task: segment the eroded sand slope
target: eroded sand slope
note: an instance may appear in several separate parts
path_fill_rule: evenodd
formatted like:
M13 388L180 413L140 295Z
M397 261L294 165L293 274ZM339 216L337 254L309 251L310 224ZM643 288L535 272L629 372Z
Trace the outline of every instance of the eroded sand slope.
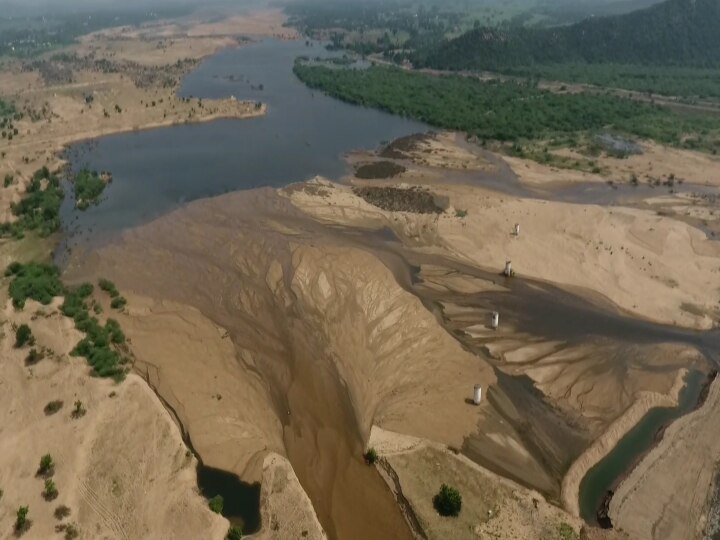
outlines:
M14 349L14 333L9 322L4 322L0 342L0 488L4 491L0 503L0 538L11 538L17 507L27 504L32 525L22 538L45 540L56 536L55 526L61 523L53 514L58 505L67 505L72 512L62 523L76 523L82 539L189 538L223 539L228 527L227 521L209 510L205 501L197 492L195 471L196 461L183 443L178 429L145 383L133 374L119 386L106 379L89 378L85 360L67 355L80 338L71 320L62 317L55 308L28 302L23 312L17 313L8 305L4 311L4 321L10 316L16 324L29 323L37 340L36 347L46 347L46 358L31 366L25 365L28 348ZM54 478L59 494L54 501L43 499L44 481L36 474L41 456L50 452L55 462ZM71 416L74 400L81 400L87 413L79 419ZM47 403L58 399L64 403L58 412L48 415L43 410Z
M372 423L459 447L466 435L475 430L484 408L466 405L474 384L492 385L495 377L486 362L463 350L414 296L402 289L386 266L364 250L340 245L329 231L293 218L292 207L266 190L200 201L126 235L122 243L102 249L99 257L76 274L107 275L125 292L165 301L130 300L127 319L121 318L139 358L147 358L151 381L175 410L205 463L258 479L258 465L268 449L288 456L330 535L344 538L392 534L401 538L409 533L381 479L359 459ZM179 336L172 345L164 345L170 334ZM201 340L181 337L187 333Z

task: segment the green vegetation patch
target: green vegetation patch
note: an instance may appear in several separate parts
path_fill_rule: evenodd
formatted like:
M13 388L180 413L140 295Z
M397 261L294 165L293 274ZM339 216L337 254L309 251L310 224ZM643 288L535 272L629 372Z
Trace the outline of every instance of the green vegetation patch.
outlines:
M717 67L720 59L720 3L715 0L666 0L646 9L611 17L590 17L575 24L554 28L477 28L433 50L422 64L444 69L502 69L510 66L576 62L599 63L604 62L649 65Z
M64 197L64 193L60 186L60 178L55 174L51 174L46 166L35 173L27 187L25 196L18 202L11 205L12 212L18 219L11 223L0 223L0 237L9 237L22 238L25 231L36 231L43 237L49 236L60 228L60 221L59 212Z
M101 196L107 184L107 180L106 175L101 175L96 171L92 171L84 169L74 176L73 183L76 203L76 207L81 210L86 210L89 206L98 204Z
M209 508L214 512L218 514L222 513L224 506L224 500L221 495L217 495L208 501Z
M433 497L433 506L440 515L444 517L455 517L459 515L462 507L462 497L458 490L443 483L439 492Z
M126 366L128 359L118 349L125 344L125 336L118 322L113 319L108 319L104 327L96 317L91 316L88 298L92 295L93 289L92 284L83 284L78 287L68 290L61 310L67 316L73 318L76 328L85 334L84 338L78 343L71 353L72 355L85 357L93 369L93 373L101 377L111 377L117 380L122 380L126 373Z
M22 309L27 299L32 299L48 306L54 297L64 294L64 288L60 278L59 270L55 266L38 263L21 264L16 262L9 265L5 272L5 277L13 277L9 287L9 293L15 308Z
M104 325L90 313L91 307L90 301L94 288L91 284L87 283L67 289L60 280L60 273L56 266L34 263L22 264L15 262L7 268L5 275L12 278L8 289L15 308L22 309L28 297L44 304L49 304L54 296L64 296L64 301L60 309L64 315L74 320L76 328L86 335L72 351L72 355L85 357L93 369L93 374L102 377L111 377L119 381L123 379L127 371L128 357L124 354L126 347L126 338L118 322L109 318ZM105 286L112 285L111 289L117 294L115 300L121 299L124 306L125 300L117 292L115 286L105 280L100 280ZM22 344L28 343L32 336L24 336L23 330Z
M399 115L414 118L439 127L463 131L484 140L510 141L547 139L554 136L611 130L679 147L716 152L720 145L720 118L680 115L664 108L615 96L585 93L560 94L542 90L532 83L512 81L484 81L462 76L436 76L393 68L376 66L366 69L336 69L296 62L294 69L297 76L310 87L316 88L347 102L381 109Z

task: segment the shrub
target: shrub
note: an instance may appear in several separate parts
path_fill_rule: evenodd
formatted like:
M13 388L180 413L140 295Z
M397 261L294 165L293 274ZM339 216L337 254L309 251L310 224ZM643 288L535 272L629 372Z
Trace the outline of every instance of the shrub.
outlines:
M65 540L72 540L76 539L79 535L79 531L77 527L73 524L69 524L65 529L65 534L64 536Z
M34 348L29 351L29 352L25 360L26 365L30 366L35 364L44 358L44 354L36 349Z
M113 298L118 297L119 293L114 283L106 279L100 279L98 282L100 289L106 292Z
M447 516L456 517L460 512L462 504L462 498L458 490L443 483L440 490L433 499L433 505L437 512L442 516L449 517Z
M27 517L29 510L29 506L20 506L17 511L16 516L15 526L15 530L17 533L21 533L27 530L30 526L30 522Z
M72 419L77 419L83 417L86 413L87 412L82 403L82 401L78 400L76 400L74 404L74 408L71 414Z
M122 309L127 303L126 299L122 296L118 296L118 297L113 298L111 302L111 308L114 309Z
M558 540L579 540L580 536L573 528L572 526L567 523L563 522L558 527Z
M45 480L45 488L43 493L43 497L48 501L54 500L58 495L58 491L55 482L49 478Z
M224 500L221 495L217 495L209 500L209 508L214 512L218 514L222 513L224 505Z
M239 527L235 526L231 526L228 531L227 535L226 536L226 540L241 540L242 538L242 529Z
M40 475L47 476L52 476L54 473L54 467L55 465L52 457L50 454L46 454L41 457L39 468L37 472L39 476Z
M368 465L373 465L377 462L378 458L378 456L377 452L374 448L370 448L364 455L365 461Z
M63 405L63 401L59 400L55 400L47 403L45 407L44 406L44 411L47 416L52 415L56 413L61 409Z
M22 324L17 328L16 333L15 348L21 348L27 344L31 343L33 339L32 332L30 328L27 324Z
M55 509L54 514L55 518L59 520L61 520L67 517L71 514L71 509L65 505L60 505Z

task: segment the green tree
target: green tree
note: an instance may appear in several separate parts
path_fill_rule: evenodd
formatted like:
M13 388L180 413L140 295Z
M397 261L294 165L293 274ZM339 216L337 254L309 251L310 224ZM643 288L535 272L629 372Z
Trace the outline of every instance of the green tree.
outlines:
M222 513L224 505L224 500L221 495L217 495L209 500L209 508L214 512L220 514Z
M454 517L459 514L462 506L462 498L458 490L443 483L440 490L433 499L433 505L436 510L441 516L450 517Z
M242 530L240 527L236 526L231 526L228 531L227 535L226 536L226 540L241 540L242 538Z
M17 329L15 333L16 334L15 347L20 348L33 341L33 337L32 332L30 328L27 324L21 324Z

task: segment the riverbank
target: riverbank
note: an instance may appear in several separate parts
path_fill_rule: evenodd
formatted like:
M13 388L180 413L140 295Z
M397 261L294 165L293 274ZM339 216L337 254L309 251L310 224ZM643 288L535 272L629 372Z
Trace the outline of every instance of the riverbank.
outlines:
M716 377L710 386L704 403L695 411L672 423L665 431L662 439L624 480L617 489L609 505L610 515L614 526L627 532L631 537L641 539L654 539L669 538L688 539L715 534L714 525L709 519L715 479L718 432L717 409L720 398L720 386Z
M652 409L659 407L672 407L677 405L679 394L683 387L686 374L684 370L677 374L675 383L670 393L662 394L647 392L638 397L631 407L604 432L601 437L574 462L563 479L562 488L562 499L563 507L573 515L580 516L579 500L580 485L587 472L603 459L628 432Z
M178 430L166 413L160 402L141 379L131 374L119 387L109 380L89 377L86 360L69 355L81 336L70 320L59 313L57 300L48 307L29 301L21 313L11 308L4 288L0 296L5 307L0 315L1 348L0 381L1 428L0 447L0 488L3 492L0 509L0 529L11 532L17 507L27 504L32 525L23 538L46 539L56 534L56 524L75 525L83 538L98 534L114 538L136 538L149 536L204 537L222 538L227 530L227 521L210 511L205 500L196 493L195 460L186 450ZM59 495L51 502L42 498L43 481L35 475L41 455L50 453L55 463L54 479ZM36 341L34 346L45 357L33 364L26 363L29 347L15 349L13 325L29 323ZM57 519L53 512L61 505L67 506L69 516ZM78 399L84 412L80 418L70 415Z
M14 221L9 205L19 200L34 171L45 165L53 170L65 164L60 152L69 144L110 134L228 118L250 118L266 114L266 105L252 101L242 101L232 98L213 100L178 97L177 92L184 76L202 60L220 49L241 44L234 30L240 23L209 26L198 20L185 26L163 23L144 26L140 29L129 27L96 32L60 52L49 53L31 62L18 60L6 61L0 76L0 97L13 104L19 116L13 122L14 133L0 141L3 159L0 165L0 177L12 177L10 184L0 189L0 221ZM258 34L270 29L275 36L281 20L277 12L273 12L275 25L259 26ZM193 28L204 29L201 33L193 32Z

